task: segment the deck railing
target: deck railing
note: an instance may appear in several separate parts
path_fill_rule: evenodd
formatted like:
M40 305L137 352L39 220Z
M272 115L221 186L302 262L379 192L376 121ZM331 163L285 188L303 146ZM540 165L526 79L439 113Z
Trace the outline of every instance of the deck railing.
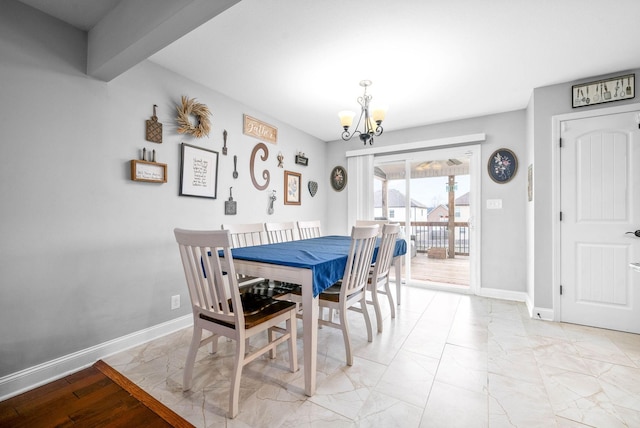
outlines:
M437 247L449 248L449 233L448 223L444 222L411 222L412 229L412 233L411 237L415 242L417 252L427 252L428 248ZM454 242L455 254L460 255L469 255L469 222L454 222Z

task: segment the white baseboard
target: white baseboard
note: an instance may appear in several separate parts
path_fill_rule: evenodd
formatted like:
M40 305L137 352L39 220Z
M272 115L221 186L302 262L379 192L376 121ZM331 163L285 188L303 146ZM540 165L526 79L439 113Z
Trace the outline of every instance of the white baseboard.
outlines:
M513 301L524 302L526 301L527 295L525 292L513 291L499 289L485 288L480 288L477 295L484 297Z
M53 381L92 365L98 360L113 354L161 337L192 325L194 317L190 314L130 334L94 346L8 375L0 378L0 402L26 391Z

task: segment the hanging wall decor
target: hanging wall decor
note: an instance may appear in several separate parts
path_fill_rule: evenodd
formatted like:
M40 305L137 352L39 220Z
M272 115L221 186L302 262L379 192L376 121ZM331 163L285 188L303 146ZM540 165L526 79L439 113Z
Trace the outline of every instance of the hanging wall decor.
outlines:
M301 205L301 174L294 172L284 170L284 189L285 193L284 204L287 205Z
M309 181L308 184L308 189L310 193L311 197L313 197L316 195L318 188L318 183L314 181Z
M210 117L211 113L206 105L197 102L195 98L191 99L183 95L181 99L181 104L176 107L178 114L177 119L178 127L177 131L181 134L185 133L190 134L197 138L208 136L211 128ZM194 126L190 119L192 115L198 123Z
M510 149L503 148L493 152L488 162L488 172L492 180L498 183L507 183L515 176L518 166L518 161L516 155Z
M153 115L150 120L146 120L146 140L152 142L158 143L162 143L162 123L159 123L156 113L157 105L153 104Z
M263 143L258 143L252 151L250 162L250 174L253 185L259 190L263 190L267 188L269 184L270 180L270 175L269 171L265 169L262 173L262 176L265 180L265 184L261 185L256 181L254 172L255 166L255 159L258 153L258 151L262 150L263 154L260 159L264 161L268 159L269 153L267 146Z
M600 80L572 86L572 106L573 108L635 98L635 74L629 74L612 78Z
M182 157L181 168L180 191L179 195L184 196L195 196L216 199L217 186L218 152L182 143Z
M331 184L332 188L336 191L342 191L346 187L347 181L347 173L344 167L340 166L335 166L331 172L330 179Z
M251 136L277 145L277 128L271 125L267 124L248 115L244 115L243 128L243 134Z

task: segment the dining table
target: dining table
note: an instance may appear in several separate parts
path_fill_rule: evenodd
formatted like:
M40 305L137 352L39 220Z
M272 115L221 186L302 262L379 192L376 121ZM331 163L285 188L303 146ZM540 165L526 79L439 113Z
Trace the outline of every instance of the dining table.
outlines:
M316 388L317 354L318 307L318 295L343 277L351 241L351 236L332 235L315 238L231 249L236 273L276 281L301 285L302 305L304 372L305 393L308 397L314 395ZM402 257L406 254L407 246L405 239L398 238L396 242L394 253L394 262L397 294L399 299L400 290ZM377 238L372 262L375 262L381 238Z

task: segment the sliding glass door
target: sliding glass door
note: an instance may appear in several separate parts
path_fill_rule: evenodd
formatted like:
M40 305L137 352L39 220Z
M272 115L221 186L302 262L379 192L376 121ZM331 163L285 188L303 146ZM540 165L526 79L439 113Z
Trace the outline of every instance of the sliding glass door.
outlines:
M475 283L471 275L475 249L473 225L474 215L477 211L474 205L480 198L473 191L478 168L472 168L474 156L479 156L479 145L441 149L435 149L374 157L373 198L373 210L375 218L401 223L409 248L404 274L407 282L471 291Z

